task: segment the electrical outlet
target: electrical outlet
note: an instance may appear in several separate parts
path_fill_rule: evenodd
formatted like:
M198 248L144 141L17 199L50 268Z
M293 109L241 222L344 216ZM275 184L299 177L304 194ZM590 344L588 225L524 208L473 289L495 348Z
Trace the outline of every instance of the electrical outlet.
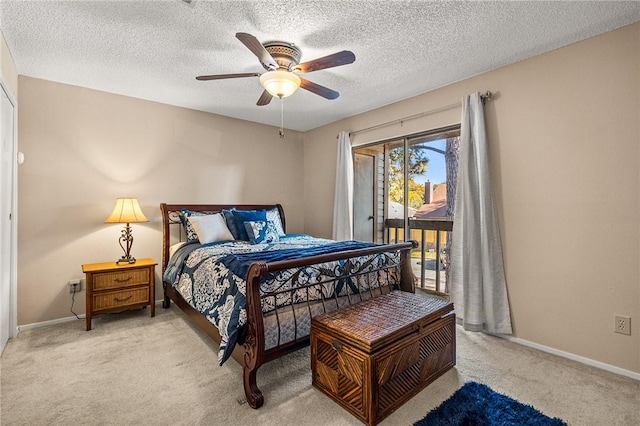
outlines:
M631 335L631 318L627 316L615 315L614 318L615 322L614 327L614 332L627 335Z
M79 279L69 280L69 285L70 293L76 293L81 291L81 280Z

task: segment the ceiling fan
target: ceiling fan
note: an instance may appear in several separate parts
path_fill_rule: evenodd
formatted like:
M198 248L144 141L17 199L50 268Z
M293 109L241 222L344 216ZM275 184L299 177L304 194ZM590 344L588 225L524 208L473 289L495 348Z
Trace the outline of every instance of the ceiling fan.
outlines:
M195 79L202 81L249 77L259 77L261 84L265 89L258 100L257 105L262 106L269 104L273 96L283 98L291 95L300 87L327 99L335 99L339 96L338 92L300 77L297 75L352 63L355 61L355 55L350 51L346 50L306 62L300 63L302 53L300 49L292 43L281 41L272 41L261 43L251 34L239 32L236 36L247 48L257 56L261 64L267 72L263 73L256 72L248 73L224 74L199 76Z

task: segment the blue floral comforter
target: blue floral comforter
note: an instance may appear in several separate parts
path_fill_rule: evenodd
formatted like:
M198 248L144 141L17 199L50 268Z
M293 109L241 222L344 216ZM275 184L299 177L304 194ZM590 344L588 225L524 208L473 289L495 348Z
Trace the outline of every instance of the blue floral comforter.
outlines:
M351 241L341 242L317 238L301 234L283 236L276 243L253 244L243 241L221 242L204 245L195 243L187 244L176 251L168 263L163 279L166 283L171 283L189 304L201 313L218 328L221 338L218 360L221 365L229 358L237 342L241 329L246 323L246 274L251 263L259 260L270 262L367 247L376 244ZM319 274L337 275L345 262L341 261L314 267L302 272L296 271L298 282L317 280ZM290 282L291 272L283 271L273 276L265 277L261 283L261 290L268 291L285 288ZM282 305L312 298L307 290L302 296L269 302L263 302L263 311L267 312ZM378 268L383 259L369 259L363 267ZM331 294L323 294L316 297L331 297ZM337 294L341 291L339 286L335 290ZM302 273L305 277L299 280Z

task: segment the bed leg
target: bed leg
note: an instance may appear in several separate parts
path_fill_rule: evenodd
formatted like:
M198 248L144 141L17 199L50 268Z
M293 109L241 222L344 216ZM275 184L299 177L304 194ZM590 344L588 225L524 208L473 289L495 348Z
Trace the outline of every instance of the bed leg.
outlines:
M162 307L166 309L170 307L170 304L171 300L167 294L166 289L166 283L163 282L163 290L164 298L162 303Z
M258 368L252 369L244 365L243 370L243 375L245 395L248 403L252 408L257 409L263 405L264 401L264 397L257 385L256 377L257 369Z

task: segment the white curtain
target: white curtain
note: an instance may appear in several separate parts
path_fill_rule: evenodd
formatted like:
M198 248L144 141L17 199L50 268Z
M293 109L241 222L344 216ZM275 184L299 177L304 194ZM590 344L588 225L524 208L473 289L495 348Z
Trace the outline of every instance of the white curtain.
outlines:
M496 334L512 334L512 329L497 216L494 204L490 173L488 150L482 101L479 92L464 97L463 104L457 186L451 250L451 298L454 304L456 314L466 330L481 331Z
M338 136L336 180L334 204L333 227L333 233L332 238L335 240L353 240L353 207L354 175L351 143L348 132L342 131Z

